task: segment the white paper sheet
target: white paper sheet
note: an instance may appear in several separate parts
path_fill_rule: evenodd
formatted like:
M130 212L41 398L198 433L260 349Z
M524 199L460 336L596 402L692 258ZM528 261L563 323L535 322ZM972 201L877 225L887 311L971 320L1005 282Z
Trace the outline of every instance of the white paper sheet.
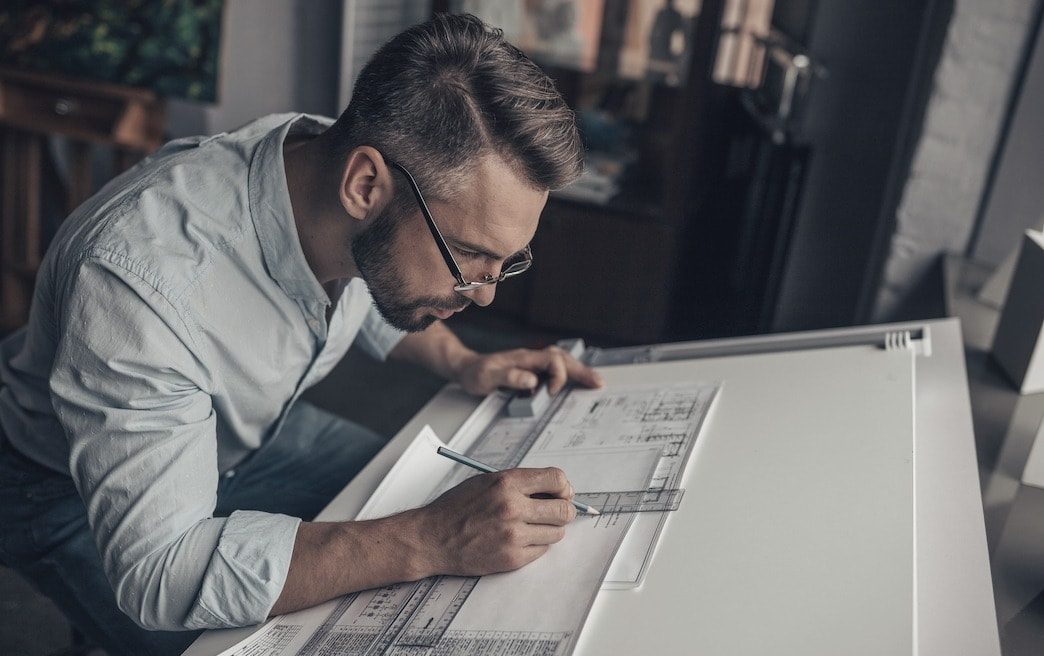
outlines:
M384 653L431 648L437 644L440 653L472 652L514 654L520 649L561 655L571 652L596 595L612 565L611 587L634 587L647 570L668 513L613 513L594 517L581 516L567 528L566 537L536 561L516 571L476 578L442 577L356 593L315 608L274 619L260 631L225 653L231 656ZM450 441L455 449L498 467L524 449L521 467L562 467L577 493L679 488L700 429L719 388L717 384L678 383L669 385L631 385L598 390L571 389L547 418L508 418L499 414L505 398L499 394L488 398ZM477 472L436 454L440 439L426 426L401 456L358 515L359 519L377 518L422 505ZM630 537L627 530L635 523L639 529Z
M634 515L605 515L596 517L579 516L567 529L566 538L553 546L544 556L519 570L482 577L451 625L455 631L492 631L516 633L531 631L560 634L577 634L607 568ZM573 452L542 452L522 460L521 467L561 467L576 489L599 489L607 485L637 485L639 490L647 484L660 457L658 447L639 446L627 449L606 449L581 454Z
M571 651L606 571L634 516L624 514L593 517L581 516L568 527L566 537L536 561L516 571L479 578L441 577L416 584L405 584L361 592L307 610L273 619L254 635L222 653L229 656L262 656L343 654L392 652L417 647L410 640L431 639L424 629L442 622L448 624L438 634L439 649L451 653L479 648L482 653L513 653L520 645L546 653L565 654ZM359 513L359 519L376 518L421 505L459 480L477 473L435 453L439 438L426 425ZM649 483L662 455L659 447L639 444L626 447L586 449L583 453L544 450L524 459L520 467L559 466L577 487L594 488L623 485L630 489L644 489ZM419 595L417 585L435 585ZM461 599L460 609L448 609L456 599Z
M684 474L698 435L720 388L719 384L678 383L670 385L629 385L597 390L574 390L533 446L532 452L566 449L583 454L594 448L619 447L635 444L657 445L662 449L662 457L649 487L653 489L681 488ZM606 589L632 588L640 585L652 561L657 543L670 514L666 512L645 512L637 514L615 558L603 584ZM582 491L624 490L618 485L605 490L577 487Z
M437 454L437 448L446 446L427 424L407 448L357 515L356 519L363 520L387 516L425 504L436 491L440 483L457 468L457 463Z

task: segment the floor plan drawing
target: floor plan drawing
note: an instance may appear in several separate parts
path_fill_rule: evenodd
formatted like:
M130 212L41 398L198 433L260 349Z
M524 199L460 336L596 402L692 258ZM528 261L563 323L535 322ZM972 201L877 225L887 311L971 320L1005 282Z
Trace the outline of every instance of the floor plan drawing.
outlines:
M492 414L493 420L468 422L449 445L497 468L557 466L563 468L580 497L591 496L608 511L597 517L580 517L567 527L567 537L541 558L519 570L477 578L442 576L352 594L311 609L274 619L252 636L224 653L230 656L321 656L343 654L502 654L506 656L571 653L602 582L616 575L624 586L637 582L648 564L664 520L682 499L681 478L697 436L719 388L718 384L677 384L665 386L639 385L603 390L565 389L541 418L511 418L503 410L507 396L483 405L475 414ZM439 438L427 427L397 462L360 513L360 518L386 515L422 504L476 472L434 454ZM491 413L489 405L499 403L500 409Z

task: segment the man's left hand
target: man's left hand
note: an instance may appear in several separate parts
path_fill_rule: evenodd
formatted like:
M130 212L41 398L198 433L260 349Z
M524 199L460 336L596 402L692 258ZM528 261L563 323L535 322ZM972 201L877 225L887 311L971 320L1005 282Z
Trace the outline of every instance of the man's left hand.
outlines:
M518 349L488 354L471 353L464 358L457 369L456 381L468 392L477 395L486 395L498 388L523 389L534 389L539 383L539 374L547 375L549 393L556 394L569 380L591 388L602 387L603 381L593 369L584 365L560 348L552 346L540 350Z

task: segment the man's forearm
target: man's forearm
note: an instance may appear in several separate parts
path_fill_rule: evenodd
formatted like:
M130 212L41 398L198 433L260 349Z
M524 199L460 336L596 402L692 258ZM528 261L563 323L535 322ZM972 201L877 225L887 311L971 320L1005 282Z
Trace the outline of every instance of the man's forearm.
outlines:
M389 354L391 358L410 362L420 365L449 380L455 380L463 363L477 354L468 348L440 321L436 321L423 331L409 334L402 339Z
M349 522L302 522L299 526L288 573L282 592L271 611L271 615L278 615L313 606L345 594L404 581L418 580L434 573L430 546L418 542L419 532L415 525L415 513L408 512L376 520Z
M515 469L470 477L425 506L377 520L333 523L303 523L299 525L286 582L270 614L281 614L312 606L348 593L440 574L478 576L515 569L532 561L565 536L564 526L573 520L577 512L569 501L573 491L563 472L555 468Z

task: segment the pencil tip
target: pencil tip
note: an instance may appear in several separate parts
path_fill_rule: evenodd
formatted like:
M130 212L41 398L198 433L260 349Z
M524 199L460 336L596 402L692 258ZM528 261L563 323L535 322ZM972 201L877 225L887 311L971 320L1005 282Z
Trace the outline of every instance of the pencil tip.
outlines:
M589 508L587 512L587 514L595 516L602 514L597 509L593 508Z

